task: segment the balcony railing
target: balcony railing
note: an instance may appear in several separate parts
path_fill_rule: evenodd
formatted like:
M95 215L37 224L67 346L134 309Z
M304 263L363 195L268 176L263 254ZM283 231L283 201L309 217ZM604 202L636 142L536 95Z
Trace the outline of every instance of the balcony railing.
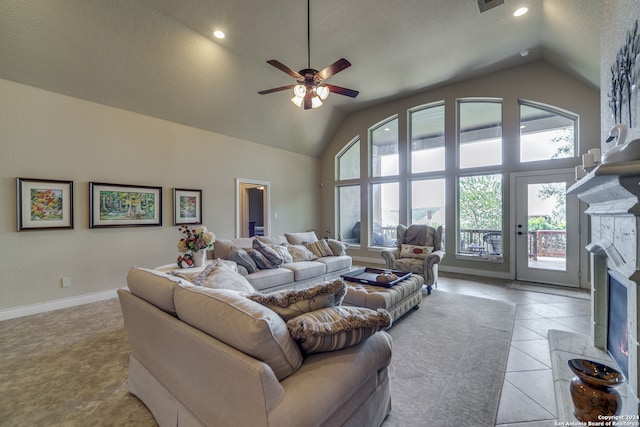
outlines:
M537 261L538 256L543 257L562 258L566 258L566 234L565 230L538 230L529 232L529 240L528 257ZM502 232L498 230L480 229L462 229L460 232L460 252L477 254L480 253L502 252L502 245L498 252L495 247L491 247L491 239L484 239L488 235L498 235Z

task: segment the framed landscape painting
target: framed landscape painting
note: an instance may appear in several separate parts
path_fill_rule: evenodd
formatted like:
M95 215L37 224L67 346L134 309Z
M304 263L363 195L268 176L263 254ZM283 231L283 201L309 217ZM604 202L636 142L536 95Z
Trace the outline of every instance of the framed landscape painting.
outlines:
M195 190L174 188L173 194L174 208L174 225L189 224L198 224L202 223L202 190Z
M140 186L113 184L90 182L90 228L111 227L156 226L162 226L162 187Z
M35 229L73 228L73 181L44 180L40 179L17 178L17 208L18 230Z

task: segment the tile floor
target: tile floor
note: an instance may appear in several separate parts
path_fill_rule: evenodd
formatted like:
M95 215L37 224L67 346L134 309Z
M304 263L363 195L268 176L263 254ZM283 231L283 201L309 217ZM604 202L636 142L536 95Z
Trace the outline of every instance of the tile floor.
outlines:
M547 333L550 328L590 335L590 303L588 290L560 291L568 296L514 289L510 286L511 282L475 277L470 280L469 276L449 274L441 274L438 287L435 291L442 290L512 302L517 305L516 317L507 368L495 427L546 427L553 426L558 417L556 407L550 355Z

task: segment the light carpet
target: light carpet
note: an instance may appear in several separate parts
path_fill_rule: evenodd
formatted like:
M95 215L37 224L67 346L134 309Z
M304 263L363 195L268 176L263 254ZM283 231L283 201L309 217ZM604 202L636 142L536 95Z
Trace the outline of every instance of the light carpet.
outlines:
M27 317L0 322L0 426L80 426L115 425L156 426L155 421L143 404L128 393L126 388L129 347L118 302L114 299ZM425 296L420 309L410 312L389 330L395 342L390 372L392 395L392 412L384 423L384 427L407 426L494 426L506 365L515 314L515 305L436 290L431 296Z
M393 338L393 358L390 371L392 402L392 411L382 426L389 427L411 426L458 427L466 426L483 427L494 426L502 389L515 317L516 306L509 303L436 290L430 295L424 297L419 309L409 313L393 325L389 331Z

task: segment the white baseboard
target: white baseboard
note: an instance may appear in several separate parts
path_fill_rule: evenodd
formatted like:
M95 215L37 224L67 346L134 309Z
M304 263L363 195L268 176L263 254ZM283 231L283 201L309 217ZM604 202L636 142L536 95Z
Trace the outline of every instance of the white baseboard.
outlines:
M501 272L489 271L477 269L456 267L450 266L445 266L441 264L439 266L439 272L446 272L462 274L485 277L501 279L512 279L510 273L506 272Z
M385 265L385 261L383 259L379 258L356 257L355 257L352 256L352 260L358 262L356 261L367 263L378 264Z
M51 301L29 305L7 309L0 310L0 321L56 310L99 301L115 298L117 297L117 289L73 297Z

